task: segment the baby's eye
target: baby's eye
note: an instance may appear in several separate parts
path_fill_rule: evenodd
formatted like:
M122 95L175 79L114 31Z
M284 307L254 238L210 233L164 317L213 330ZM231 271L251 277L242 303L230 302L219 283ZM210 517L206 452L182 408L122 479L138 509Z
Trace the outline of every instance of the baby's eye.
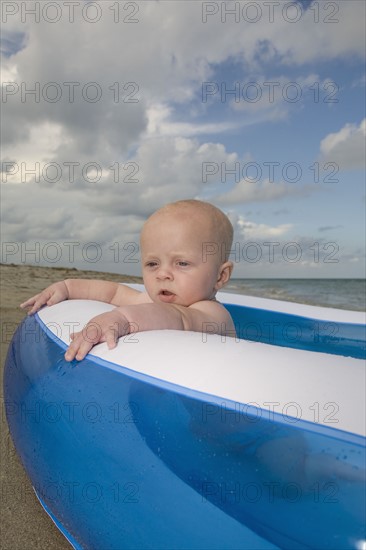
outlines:
M147 267L152 268L157 266L157 262L153 261L149 261L151 262L148 262L144 265Z
M185 261L178 261L177 264L181 267L185 267L189 265L189 263Z

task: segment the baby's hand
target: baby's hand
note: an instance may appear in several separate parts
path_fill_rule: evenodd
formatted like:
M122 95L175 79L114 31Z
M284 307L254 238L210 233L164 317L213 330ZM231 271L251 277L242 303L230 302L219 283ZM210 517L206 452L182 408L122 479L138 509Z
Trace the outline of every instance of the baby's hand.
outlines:
M129 333L131 326L127 319L120 310L116 308L110 312L99 315L91 319L82 331L71 334L72 342L65 354L65 359L70 362L75 358L80 361L84 358L94 345L102 342L106 342L110 350L117 346L117 341L119 337Z
M69 299L69 293L65 282L61 281L53 284L48 287L40 293L32 297L19 306L24 309L30 307L32 308L28 311L28 315L36 313L42 306L46 305L50 306L65 300Z

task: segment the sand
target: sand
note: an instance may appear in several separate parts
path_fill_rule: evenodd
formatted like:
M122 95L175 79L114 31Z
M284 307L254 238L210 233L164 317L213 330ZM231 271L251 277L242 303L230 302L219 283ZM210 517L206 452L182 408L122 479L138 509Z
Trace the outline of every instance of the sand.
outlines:
M141 282L141 278L72 269L8 265L0 265L0 302L1 340L1 395L2 399L1 424L1 468L0 472L1 494L1 550L8 550L68 550L72 548L44 511L36 498L29 480L15 451L8 429L3 406L3 371L8 345L17 326L25 316L25 312L19 308L19 304L54 282L67 278L89 278L106 279L121 282Z

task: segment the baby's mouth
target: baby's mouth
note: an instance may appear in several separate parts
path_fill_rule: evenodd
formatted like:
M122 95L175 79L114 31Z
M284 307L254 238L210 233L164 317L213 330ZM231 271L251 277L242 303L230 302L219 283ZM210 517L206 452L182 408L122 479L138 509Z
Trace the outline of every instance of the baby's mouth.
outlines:
M169 303L175 300L175 294L165 289L164 289L160 291L158 295L161 301L167 303Z
M173 293L167 290L162 290L158 293L161 295L166 296L173 296Z

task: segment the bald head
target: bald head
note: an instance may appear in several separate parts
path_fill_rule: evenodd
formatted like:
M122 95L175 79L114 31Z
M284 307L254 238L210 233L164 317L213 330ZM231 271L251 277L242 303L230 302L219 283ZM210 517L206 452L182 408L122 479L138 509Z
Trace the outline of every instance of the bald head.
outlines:
M143 242L143 234L148 231L149 225L158 222L162 222L167 219L184 221L188 224L195 224L201 228L201 233L197 235L197 239L201 239L202 243L213 244L221 254L220 259L221 262L227 261L230 253L233 237L233 227L227 216L219 209L210 203L198 200L191 199L189 200L182 200L172 203L167 204L153 213L144 224L141 235L141 239Z

